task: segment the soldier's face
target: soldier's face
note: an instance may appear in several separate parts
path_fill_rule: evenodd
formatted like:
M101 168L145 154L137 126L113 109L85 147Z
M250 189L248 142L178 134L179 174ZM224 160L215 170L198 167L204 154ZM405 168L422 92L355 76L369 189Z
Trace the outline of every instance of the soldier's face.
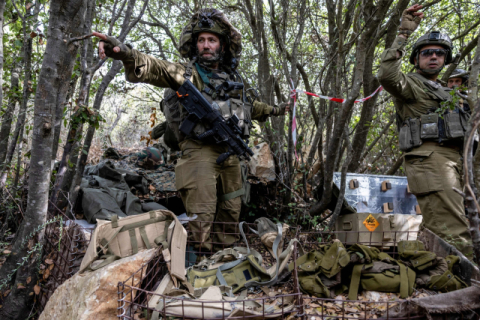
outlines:
M449 79L447 84L449 88L458 87L460 87L462 85L462 81L463 79L459 77L455 77L457 78L453 78Z
M205 62L215 62L219 60L221 51L221 45L219 37L215 34L206 32L203 32L198 35L197 46L198 50L200 59Z
M420 50L420 54L418 55L419 59L419 63L420 69L429 70L433 70L441 68L444 64L445 60L445 55L441 56L434 53L430 54L429 52L424 50L433 49L438 49L443 50L445 49L441 46L435 45L429 45L422 47ZM424 52L429 54L422 54L423 50ZM416 57L415 60L417 59Z

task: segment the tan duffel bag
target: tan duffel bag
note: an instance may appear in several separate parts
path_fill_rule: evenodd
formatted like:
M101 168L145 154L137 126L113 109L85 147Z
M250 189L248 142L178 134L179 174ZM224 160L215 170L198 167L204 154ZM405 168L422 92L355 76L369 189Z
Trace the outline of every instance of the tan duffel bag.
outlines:
M157 210L138 215L130 216L119 219L116 216L112 217L112 221L101 220L97 220L97 226L92 235L91 240L80 267L80 273L89 270L96 270L101 268L118 259L136 254L139 250L146 249L156 248L163 244L164 250L169 248L171 259L171 275L181 280L185 280L185 257L187 237L187 232L177 218L175 214L167 210Z

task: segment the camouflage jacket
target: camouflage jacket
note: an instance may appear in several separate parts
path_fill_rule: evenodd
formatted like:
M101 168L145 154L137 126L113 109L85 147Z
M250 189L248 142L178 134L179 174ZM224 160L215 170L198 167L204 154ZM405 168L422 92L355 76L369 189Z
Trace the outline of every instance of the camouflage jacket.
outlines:
M381 56L381 63L377 77L381 85L393 96L393 100L398 114L404 120L408 118L417 118L439 108L441 102L452 98L449 93L450 89L443 87L440 83L429 80L416 73L404 74L401 70L402 62L402 58L405 54L406 39L402 37L397 37L391 47L383 52ZM401 53L397 59L397 52Z
M141 82L151 84L158 87L169 88L176 90L183 84L184 80L185 66L180 63L174 63L162 60L156 58L132 49L132 53L131 57L124 60L125 72L126 80L130 82L137 83ZM252 120L265 121L273 110L273 106L257 101L253 103ZM196 68L193 67L191 81L201 92L203 90L204 84Z

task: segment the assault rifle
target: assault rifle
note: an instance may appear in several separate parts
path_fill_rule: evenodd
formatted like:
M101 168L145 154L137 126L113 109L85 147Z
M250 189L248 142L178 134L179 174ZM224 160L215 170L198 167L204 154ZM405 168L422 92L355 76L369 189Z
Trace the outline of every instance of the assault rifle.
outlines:
M180 131L187 136L192 134L193 130L199 121L204 121L210 125L211 129L202 134L196 136L197 139L202 140L213 137L216 143L225 143L228 147L228 151L220 155L216 160L217 164L223 163L229 156L234 155L249 160L254 153L242 139L240 136L242 129L238 126L239 119L236 114L225 120L220 112L216 110L193 84L190 80L186 79L184 83L176 93L183 106L189 114L179 127Z

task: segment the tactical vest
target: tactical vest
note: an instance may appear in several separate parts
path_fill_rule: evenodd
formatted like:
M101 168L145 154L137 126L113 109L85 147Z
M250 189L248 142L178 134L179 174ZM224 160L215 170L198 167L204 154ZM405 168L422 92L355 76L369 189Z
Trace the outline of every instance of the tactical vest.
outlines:
M470 116L463 107L463 101L461 100L455 104L454 110L449 109L442 114L438 112L438 109L433 108L419 118L410 118L402 119L397 112L397 123L399 131L399 143L401 151L409 151L413 148L422 145L423 141L434 141L440 143L446 141L459 141L463 140L467 127L468 121ZM447 103L452 101L452 97L450 93L452 89L441 86L439 83L429 80L417 73L413 73L412 76L422 81L426 91L430 93L435 97L434 100L438 102L439 109L442 103Z
M219 110L226 120L235 114L240 120L238 124L243 131L241 138L248 139L250 130L252 127L251 117L253 106L246 97L245 87L241 88L233 85L235 83L243 83L242 79L238 74L216 73L212 72L208 73L192 60L186 67L185 78L190 79L194 66L204 82L204 87L201 91L203 96L211 103L214 109ZM188 116L188 112L182 107L176 94L172 89L167 89L165 93L165 98L162 103L162 110L170 127L180 143L187 137L180 132L179 128L183 120ZM199 122L194 129L196 137L211 128L207 124Z

